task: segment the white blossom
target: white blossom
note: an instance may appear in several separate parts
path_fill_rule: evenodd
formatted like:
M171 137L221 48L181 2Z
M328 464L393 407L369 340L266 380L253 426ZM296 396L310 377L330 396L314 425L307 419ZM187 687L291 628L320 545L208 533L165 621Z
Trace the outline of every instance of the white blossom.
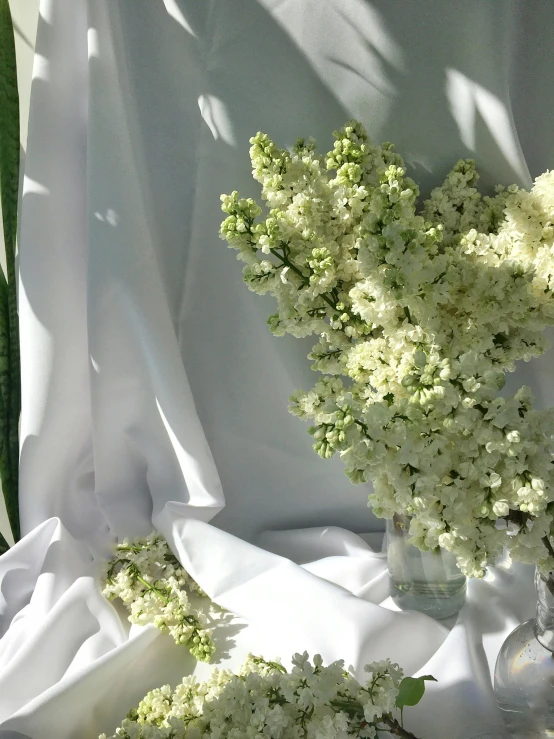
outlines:
M281 150L263 133L250 140L254 179L261 183L267 214L253 199L241 199L237 193L221 197L226 217L220 233L246 264L245 280L252 291L274 295L278 311L267 320L275 335L318 336L310 356L313 368L324 375L309 392L298 391L291 398L291 412L310 422L316 452L324 459L339 453L352 483L374 482L370 502L377 516L390 517L396 512L411 515L413 543L425 549L442 546L455 554L460 567L468 576L480 576L506 545L514 558L552 570L554 561L545 545L551 535L554 512L553 451L554 412L536 410L530 390L522 388L512 397L499 396L507 372L547 350L543 329L554 324L554 172L539 176L531 191L499 186L494 196L481 196L476 187L478 177L473 160L460 160L422 207L417 206L418 189L390 144L372 145L360 123L352 121L335 133L334 149L322 158L316 154L314 142L299 142L292 152Z
M269 662L250 654L239 673L215 669L207 681L199 682L193 676L186 677L173 691L169 685L150 691L109 739L258 739L262 737L270 739L346 739L351 736L375 737L377 729L386 730L393 718L395 704L403 674L399 666L387 660L365 666L369 679L362 685L345 669L343 660L324 666L320 656L316 654L312 663L305 653L294 655L292 671L288 671L278 662ZM104 733L99 739L108 739Z
M154 531L147 538L130 541L126 539L116 547L116 556L106 564L102 593L109 599L120 598L129 610L129 621L139 625L153 624L162 631L170 634L177 644L183 644L198 660L209 661L215 648L211 638L211 632L206 623L206 614L201 606L192 607L189 596L193 593L208 612L213 611L217 608L207 597L174 556L163 537Z

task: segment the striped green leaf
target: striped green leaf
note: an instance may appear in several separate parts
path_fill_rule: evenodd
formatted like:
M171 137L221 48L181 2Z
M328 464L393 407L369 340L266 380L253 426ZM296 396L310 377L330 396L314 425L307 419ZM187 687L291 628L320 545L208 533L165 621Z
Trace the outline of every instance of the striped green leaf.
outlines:
M0 270L0 478L8 517L13 533L14 529L14 521L18 521L17 485L14 484L11 461L10 436L10 406L11 402L10 381L9 342L9 322L8 287L3 275Z
M18 478L19 448L18 429L21 401L20 376L19 333L16 294L16 279L15 262L18 203L20 143L19 118L19 102L13 25L8 0L0 0L0 190L7 270L7 274L0 277L0 476L9 519L14 539L18 541L20 534L18 500Z

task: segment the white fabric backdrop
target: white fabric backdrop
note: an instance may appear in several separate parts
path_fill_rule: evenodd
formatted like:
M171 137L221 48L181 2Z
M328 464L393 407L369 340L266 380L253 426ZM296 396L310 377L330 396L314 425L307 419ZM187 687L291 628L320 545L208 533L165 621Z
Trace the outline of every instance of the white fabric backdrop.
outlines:
M25 539L0 559L0 737L88 739L112 728L147 689L198 668L170 640L153 631L132 629L99 594L93 557L106 553L114 537L144 533L158 525L204 589L238 617L221 638L226 661L235 665L248 650L286 657L296 650L319 651L327 659L344 658L359 671L368 660L390 655L410 672L432 672L439 680L409 719L409 728L427 739L468 738L497 725L490 684L490 665L510 628L534 612L530 569L501 566L470 588L469 602L451 631L418 614L396 614L386 596L385 562L357 534L381 528L366 506L367 490L349 484L338 461L323 462L313 453L305 427L287 413L287 398L294 389L314 382L306 357L308 342L272 338L264 322L273 305L249 293L241 282L240 266L218 237L220 192L258 194L249 174L248 137L262 129L286 146L302 135L315 135L324 149L331 144L330 132L351 116L360 117L376 140L393 140L427 192L460 156L476 157L486 187L498 182L525 184L554 163L549 130L554 111L554 83L548 63L554 8L548 0L532 2L319 0L149 0L42 0L37 40L20 236L20 299L23 398L21 468L21 516ZM509 389L526 382L536 388L541 404L554 402L550 353L510 377Z

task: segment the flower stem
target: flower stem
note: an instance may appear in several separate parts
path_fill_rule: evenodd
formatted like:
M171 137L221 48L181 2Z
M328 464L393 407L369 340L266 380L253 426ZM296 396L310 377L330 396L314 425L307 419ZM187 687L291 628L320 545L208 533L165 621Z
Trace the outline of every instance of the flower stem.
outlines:
M551 557L554 559L554 548L553 548L548 535L547 535L542 538L542 541L547 549ZM548 588L552 596L554 596L554 576L552 570L546 580L547 589ZM553 655L554 658L554 652Z
M117 551L125 551L134 553L138 553L142 551L146 547L117 545Z
M137 572L134 573L138 580L150 590L153 592L167 604L169 603L169 599L159 590L153 585L146 580Z
M415 735L403 728L399 722L391 716L383 716L380 721L387 727L387 731L395 736L401 737L404 739L418 739Z
M303 285L309 285L309 278L305 276L299 268L286 256L281 254L275 248L270 248L270 252L302 279ZM332 300L329 296L321 292L320 296L333 310L338 311L337 302ZM350 313L347 309L341 310L349 316L349 320L355 321L358 319Z
M309 284L309 279L302 273L300 269L285 256L281 254L274 248L270 248L270 252L281 261L284 265L288 267L295 273L300 277L305 285Z
M548 536L543 536L542 541L547 549L551 557L554 559L554 549L552 545Z

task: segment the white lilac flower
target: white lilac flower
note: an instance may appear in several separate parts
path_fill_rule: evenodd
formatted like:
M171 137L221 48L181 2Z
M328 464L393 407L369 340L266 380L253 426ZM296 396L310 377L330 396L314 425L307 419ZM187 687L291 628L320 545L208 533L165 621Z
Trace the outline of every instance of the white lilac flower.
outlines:
M316 155L315 142L299 142L292 152L280 149L261 132L250 141L254 177L261 185L267 213L252 199L241 199L236 192L222 198L226 218L220 234L246 263L245 280L252 291L275 296L278 311L267 321L275 335L318 336L310 357L316 370L326 375L309 391L293 394L290 411L309 422L315 449L323 459L340 454L352 483L374 482L370 502L378 516L390 517L396 512L411 515L413 542L426 549L441 545L456 555L459 566L467 575L482 576L488 563L507 545L516 559L534 560L552 569L554 562L546 547L554 517L553 450L554 412L535 410L529 389L523 388L512 398L499 397L506 373L515 370L515 361L532 359L547 350L543 329L554 324L554 172L541 174L529 193L515 186L497 187L494 197L482 196L476 188L478 177L473 160L460 160L418 210L418 190L391 144L371 144L362 125L354 120L335 133L334 149L323 157ZM522 524L539 519L537 534ZM518 534L497 523L518 524Z
M170 634L177 644L183 644L198 660L209 661L215 649L210 632L206 625L206 613L217 609L177 560L169 548L164 538L155 531L147 537L131 541L126 539L116 547L116 556L106 564L102 593L109 599L120 598L129 610L129 620L138 625L153 624L162 631ZM189 597L193 593L200 605L192 606Z
M271 662L249 655L238 675L226 670L215 669L207 681L199 683L193 676L185 677L175 690L168 685L150 691L110 738L139 739L258 739L263 736L269 739L300 739L307 736L316 739L345 739L349 736L376 737L377 731L400 726L393 715L403 673L399 667L388 660L366 666L367 681L362 685L345 669L343 660L324 666L320 656L316 654L312 663L306 653L294 655L292 671L288 671L278 662ZM108 739L104 733L99 739Z

